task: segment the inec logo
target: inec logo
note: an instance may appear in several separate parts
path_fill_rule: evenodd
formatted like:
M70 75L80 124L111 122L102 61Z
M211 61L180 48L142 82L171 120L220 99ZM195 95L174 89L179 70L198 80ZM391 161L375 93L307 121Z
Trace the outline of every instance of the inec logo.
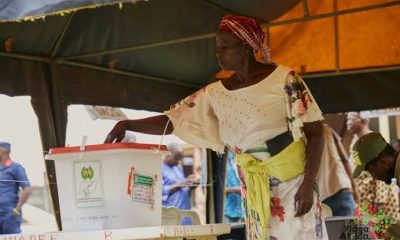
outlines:
M81 176L83 180L92 180L94 175L94 171L92 167L88 166L90 167L83 167L81 171Z

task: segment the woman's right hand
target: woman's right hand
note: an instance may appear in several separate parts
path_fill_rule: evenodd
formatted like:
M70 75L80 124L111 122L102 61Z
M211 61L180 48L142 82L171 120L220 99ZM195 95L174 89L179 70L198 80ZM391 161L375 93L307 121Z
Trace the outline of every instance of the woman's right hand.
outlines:
M171 134L174 129L172 124L168 124L170 121L168 117L164 115L159 115L141 119L127 120L119 121L110 132L103 143L121 142L125 135L125 131L127 130L140 133L156 135Z
M126 125L127 125L125 121L119 121L113 128L107 136L104 143L113 143L115 139L115 142L121 142L122 140L125 136L125 132L127 127Z

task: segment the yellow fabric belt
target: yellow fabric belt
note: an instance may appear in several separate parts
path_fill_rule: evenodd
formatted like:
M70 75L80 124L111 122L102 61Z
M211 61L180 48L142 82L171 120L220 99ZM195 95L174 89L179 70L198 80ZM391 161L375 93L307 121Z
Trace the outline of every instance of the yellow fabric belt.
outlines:
M306 155L306 146L303 140L293 142L279 153L265 161L260 161L250 154L246 153L240 154L236 154L235 159L237 163L245 173L247 191L246 198L246 208L249 218L253 218L250 220L259 224L261 228L248 226L249 231L257 231L258 233L253 232L253 234L259 235L260 239L265 239L267 235L267 228L269 219L271 212L270 208L271 196L269 182L269 178L270 176L286 181L295 177L303 173L304 171Z

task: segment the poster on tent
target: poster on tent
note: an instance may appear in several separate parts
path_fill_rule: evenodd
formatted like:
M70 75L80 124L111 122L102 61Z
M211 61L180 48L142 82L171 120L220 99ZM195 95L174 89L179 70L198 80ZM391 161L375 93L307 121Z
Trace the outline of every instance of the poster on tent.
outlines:
M82 161L74 163L75 193L75 198L77 207L80 208L99 207L103 206L104 199L103 201L102 181L102 177L100 161Z

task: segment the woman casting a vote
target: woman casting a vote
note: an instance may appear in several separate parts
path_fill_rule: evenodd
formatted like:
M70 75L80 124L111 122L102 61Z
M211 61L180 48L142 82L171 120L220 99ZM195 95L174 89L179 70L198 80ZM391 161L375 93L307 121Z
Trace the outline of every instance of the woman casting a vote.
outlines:
M220 23L216 36L216 57L222 70L234 70L234 75L210 84L174 105L162 115L138 120L127 120L118 122L107 137L106 142L120 141L124 136L125 129L150 134L163 134L166 125L166 134L175 134L189 143L202 147L206 147L222 153L227 145L234 153L242 184L244 201L249 239L291 239L328 239L315 184L315 180L319 165L322 145L322 114L311 93L301 78L290 68L272 62L269 49L263 45L265 36L260 26L254 19L240 16L225 16Z

